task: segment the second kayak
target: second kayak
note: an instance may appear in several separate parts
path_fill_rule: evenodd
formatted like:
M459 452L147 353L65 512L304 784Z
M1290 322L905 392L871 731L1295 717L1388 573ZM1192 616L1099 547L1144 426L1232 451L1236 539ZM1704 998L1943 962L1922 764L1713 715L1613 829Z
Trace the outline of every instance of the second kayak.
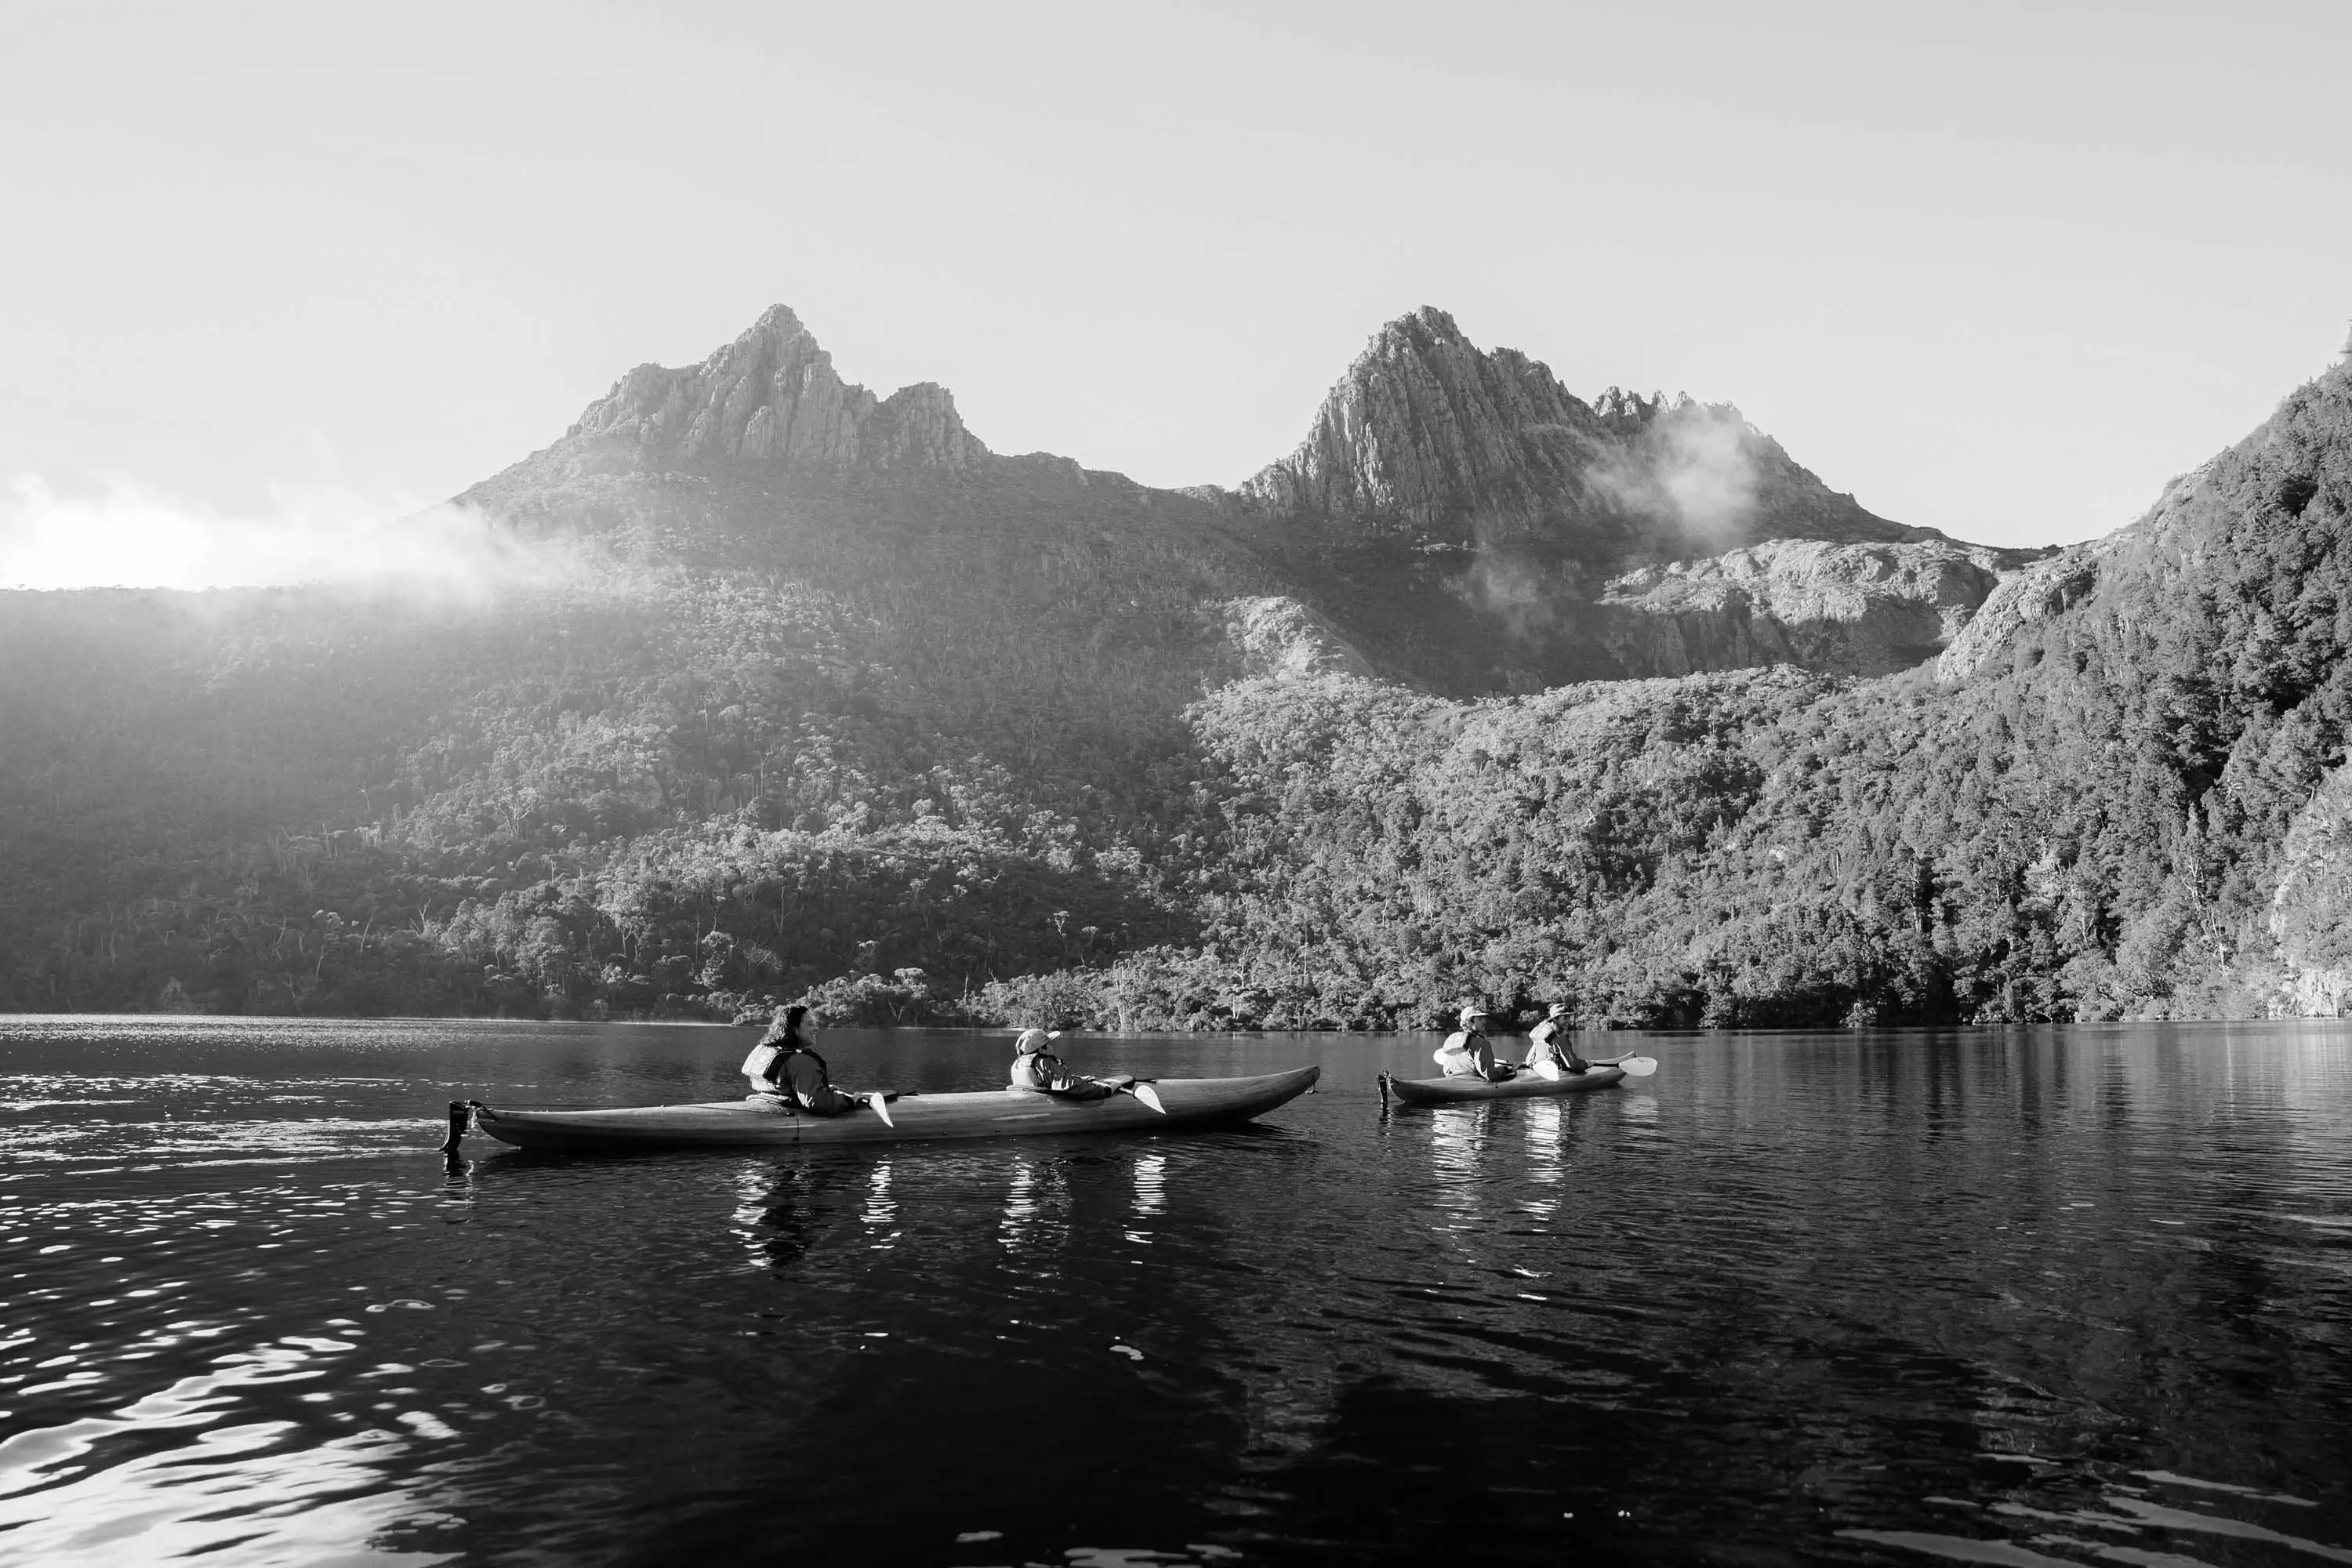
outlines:
M1580 1074L1570 1074L1553 1080L1529 1073L1499 1082L1458 1076L1408 1080L1381 1073L1380 1082L1384 1101L1391 1096L1406 1104L1435 1103L1565 1095L1607 1088L1621 1082L1627 1075L1623 1068L1613 1066L1596 1066Z

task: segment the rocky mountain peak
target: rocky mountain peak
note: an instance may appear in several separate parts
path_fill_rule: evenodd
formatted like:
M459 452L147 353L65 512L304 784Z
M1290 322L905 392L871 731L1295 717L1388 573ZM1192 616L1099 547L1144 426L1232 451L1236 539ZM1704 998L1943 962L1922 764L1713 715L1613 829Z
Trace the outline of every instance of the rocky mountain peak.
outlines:
M1304 441L1291 456L1263 469L1239 488L1243 497L1276 514L1310 513L1391 525L1431 525L1466 507L1524 511L1530 482L1567 482L1582 445L1597 433L1590 409L1561 386L1544 365L1515 352L1481 353L1445 311L1427 306L1385 324L1324 400Z
M1447 312L1427 305L1384 325L1326 396L1299 447L1237 487L1242 501L1276 519L1312 520L1370 534L1429 531L1492 540L1523 537L1594 560L1706 554L1777 536L1846 542L1907 540L1925 534L1879 518L1826 487L1730 405L1610 388L1591 405L1567 390L1544 363L1513 349L1479 350Z
M634 447L641 467L746 465L813 473L844 474L858 470L954 469L986 456L986 447L965 429L946 388L919 383L883 399L839 376L829 355L789 307L772 306L743 333L694 367L641 365L626 374L606 396L590 405L566 435L569 441Z

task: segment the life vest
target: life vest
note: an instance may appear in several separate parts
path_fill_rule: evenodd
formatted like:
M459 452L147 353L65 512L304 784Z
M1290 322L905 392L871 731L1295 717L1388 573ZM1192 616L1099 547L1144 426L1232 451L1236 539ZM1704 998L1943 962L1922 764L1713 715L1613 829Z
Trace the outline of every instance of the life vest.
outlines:
M1576 1064L1580 1058L1564 1047L1559 1037L1561 1029L1556 1020L1547 1019L1538 1023L1531 1032L1526 1064L1547 1079L1555 1079L1565 1075L1580 1073L1585 1069Z
M1010 1069L1010 1088L1047 1091L1067 1076L1064 1063L1050 1052L1039 1051L1016 1056Z
M1477 1072L1480 1067L1477 1045L1486 1045L1486 1055L1491 1058L1491 1044L1479 1030L1462 1030L1454 1034L1432 1055L1434 1061L1451 1072Z
M740 1072L756 1085L773 1087L777 1082L775 1066L784 1051L777 1043L764 1041L753 1048L741 1064Z

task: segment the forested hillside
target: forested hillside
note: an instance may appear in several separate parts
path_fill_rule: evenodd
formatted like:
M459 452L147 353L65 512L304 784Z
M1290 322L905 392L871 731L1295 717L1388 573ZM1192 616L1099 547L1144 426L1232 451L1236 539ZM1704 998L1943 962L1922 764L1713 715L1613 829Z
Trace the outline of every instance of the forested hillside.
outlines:
M1157 491L1054 458L992 455L935 386L879 398L842 382L798 321L779 310L700 367L633 371L556 443L462 498L544 569L466 599L336 590L0 595L0 1007L715 1016L807 994L842 1021L1051 1019L1111 1028L1413 1025L1476 993L1512 1006L1566 997L1590 1023L1730 1025L2332 1012L2352 998L2350 595L2341 547L2352 510L2352 389L2342 369L2297 392L2262 430L2172 488L2134 529L2042 560L1959 545L1870 516L1722 410L1663 399L1576 400L1524 356L1479 354L1435 311L1391 324L1340 384L1299 453L1234 490Z

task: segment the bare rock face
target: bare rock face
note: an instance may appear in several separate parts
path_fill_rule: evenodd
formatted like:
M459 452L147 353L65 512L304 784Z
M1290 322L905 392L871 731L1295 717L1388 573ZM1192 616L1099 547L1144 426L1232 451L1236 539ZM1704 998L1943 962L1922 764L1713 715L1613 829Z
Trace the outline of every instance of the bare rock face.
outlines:
M1370 661L1324 616L1288 595L1260 595L1233 599L1214 607L1222 621L1221 630L1243 676L1297 680L1331 673L1369 678L1374 673Z
M1240 487L1241 495L1280 515L1303 511L1381 522L1432 525L1464 505L1483 505L1504 511L1523 510L1546 487L1570 488L1611 444L1593 411L1562 387L1544 365L1511 350L1486 355L1470 343L1446 312L1426 307L1386 325L1327 396L1304 443L1288 458L1269 466Z
M1243 483L1234 494L1245 506L1276 519L1322 519L1370 534L1427 531L1486 539L1545 535L1591 559L1706 554L1774 537L1890 541L1937 537L1873 516L1850 497L1833 493L1728 405L1628 394L1612 387L1593 405L1570 394L1544 364L1511 349L1480 352L1445 312L1428 307L1386 325L1326 398L1300 447Z
M773 306L748 331L697 366L675 369L647 364L627 373L605 397L591 405L567 434L567 440L601 447L625 446L642 470L657 471L667 467L740 464L807 472L845 473L856 469L953 469L987 456L985 447L963 427L948 391L930 383L906 387L885 400L838 377L830 358L789 309Z
M2096 583L2104 541L2065 549L2010 575L1989 595L1964 629L1952 638L1937 660L1937 679L1948 682L1966 679L2000 655L2024 626L2062 614L2085 597Z
M1967 626L2020 553L1937 541L1881 544L1834 544L1814 540L1780 540L1706 559L1643 567L1609 581L1597 605L1597 634L1630 676L1670 676L1780 663L1862 676L1890 673L1932 658Z

